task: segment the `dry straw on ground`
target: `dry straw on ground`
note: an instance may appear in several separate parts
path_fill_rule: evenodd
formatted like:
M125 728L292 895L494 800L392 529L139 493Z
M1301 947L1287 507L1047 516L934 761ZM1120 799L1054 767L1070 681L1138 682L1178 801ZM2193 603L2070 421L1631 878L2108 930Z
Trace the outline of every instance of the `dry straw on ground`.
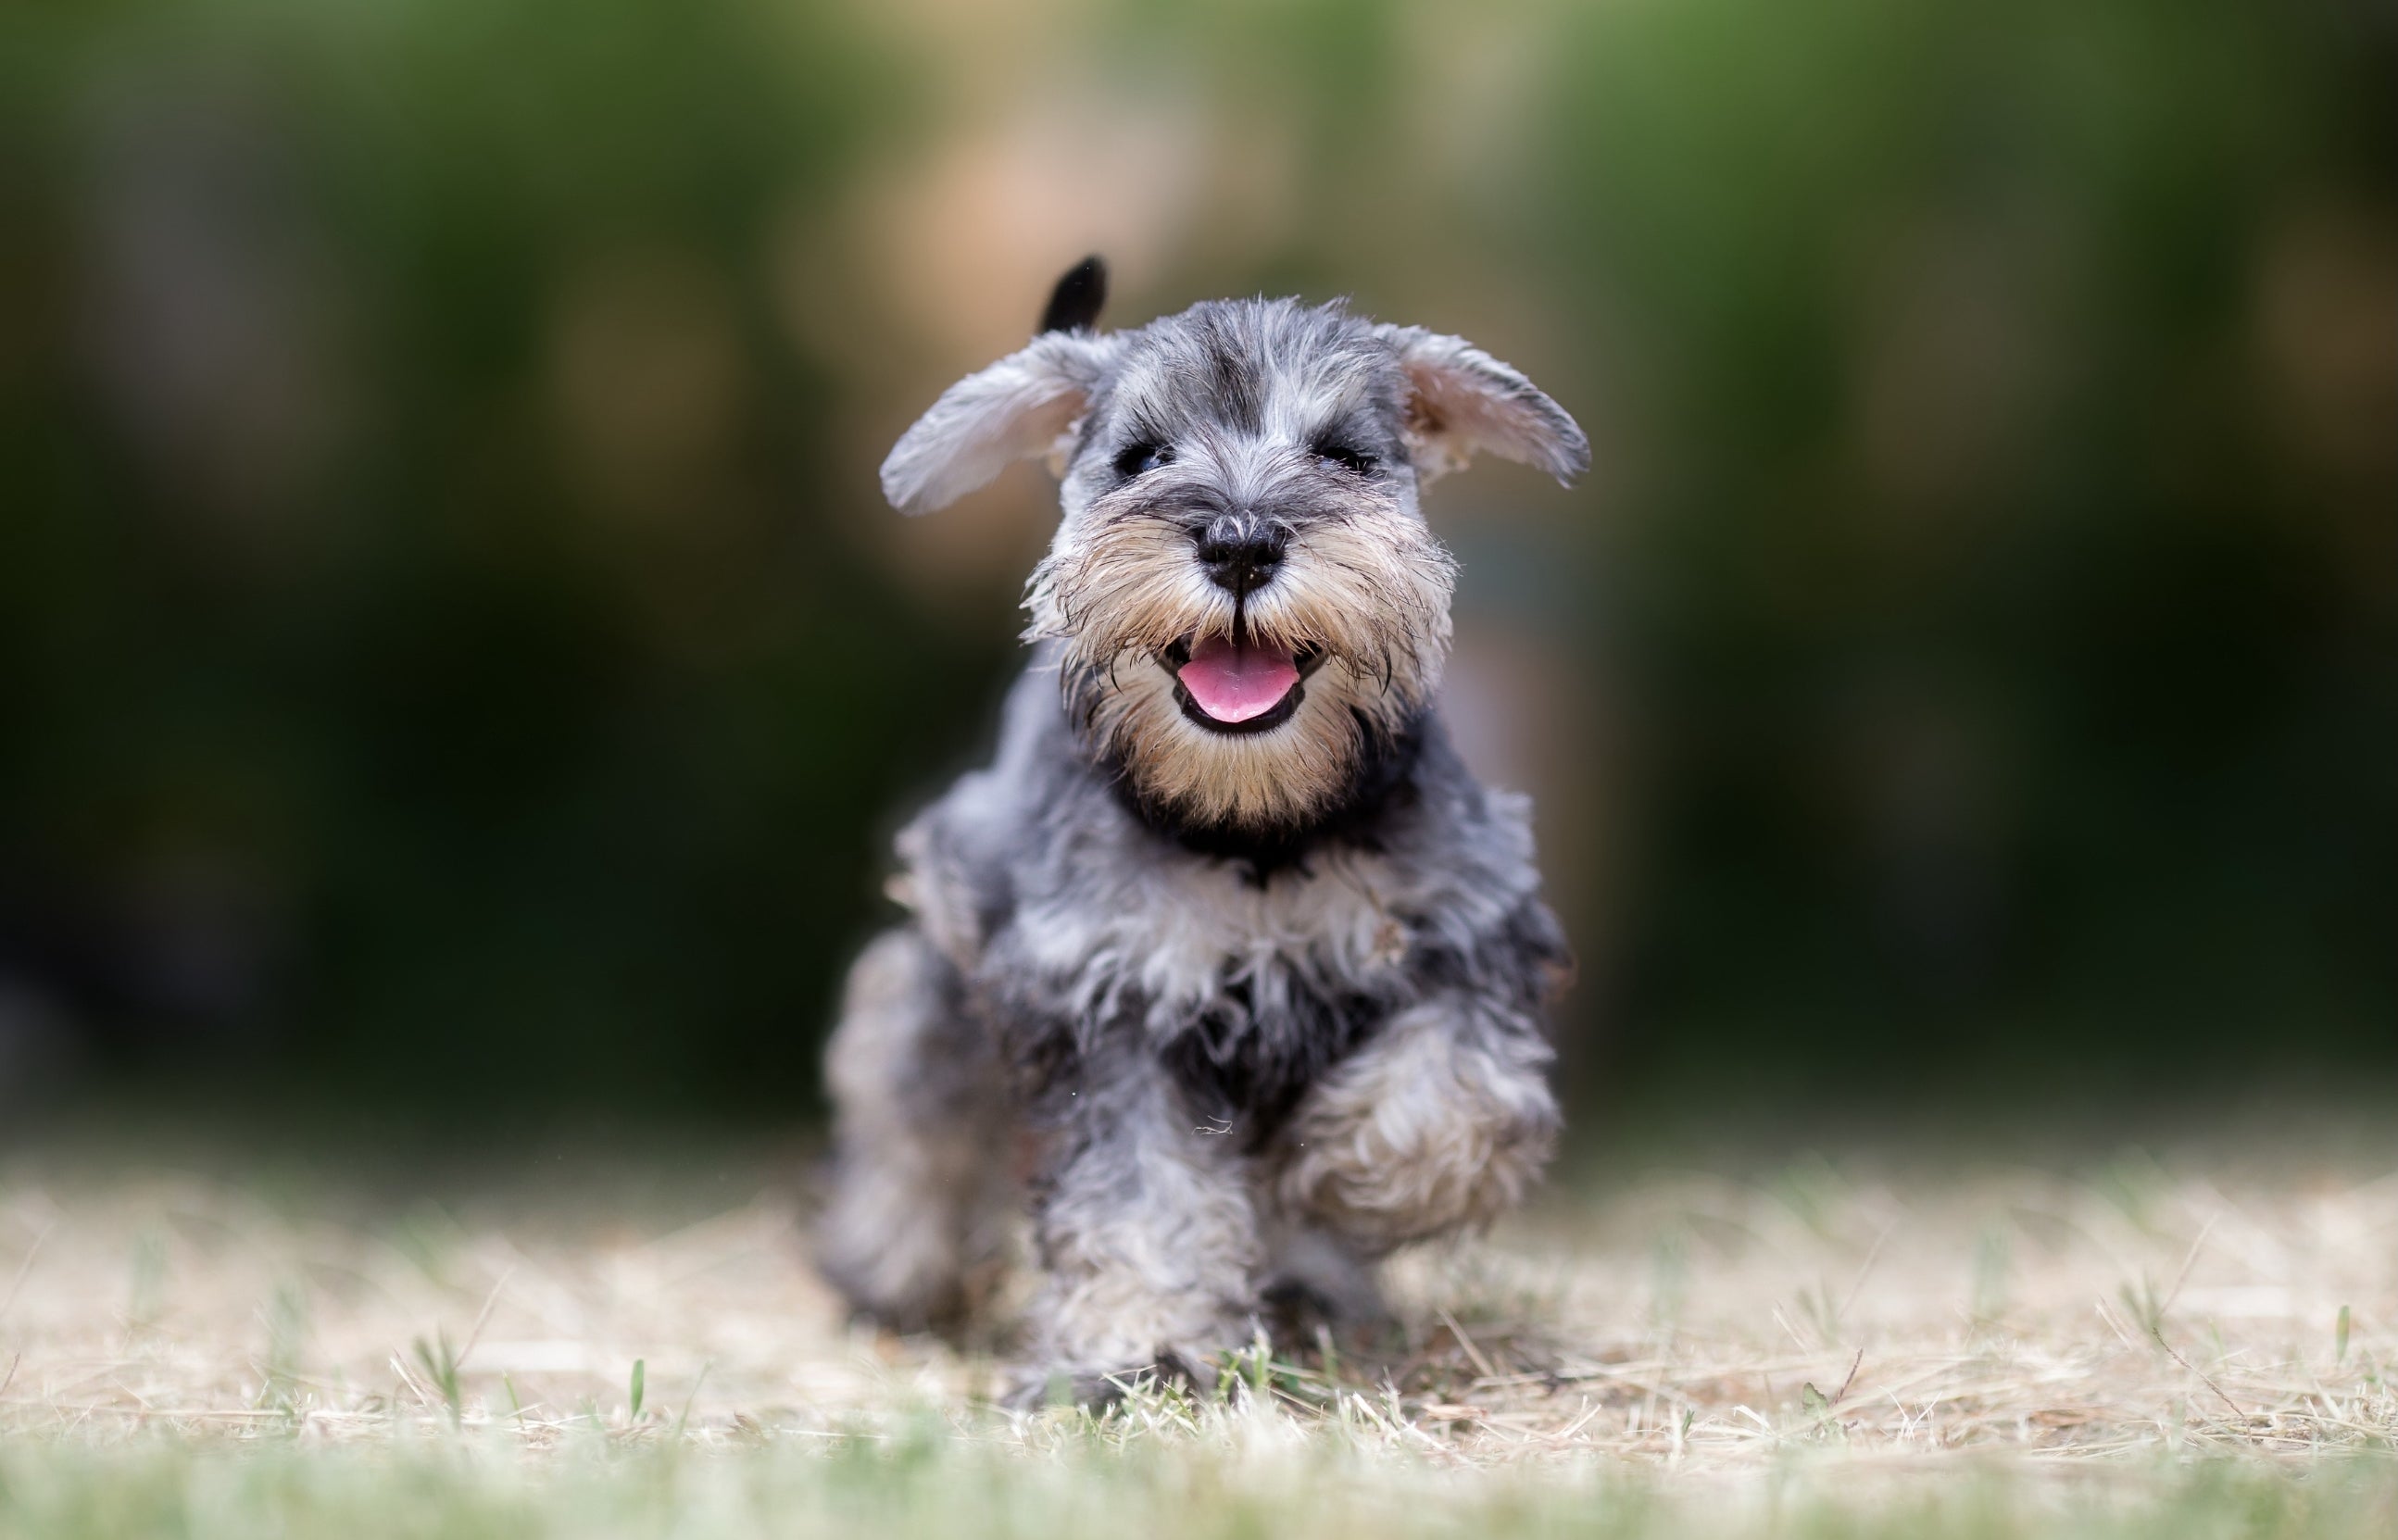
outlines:
M1461 1468L1576 1461L1739 1473L1803 1449L1868 1465L1938 1463L1978 1450L2070 1462L2139 1449L2291 1455L2391 1446L2398 1408L2383 1373L2398 1349L2398 1176L2233 1174L2228 1163L2121 1157L2070 1175L2029 1170L1887 1177L1810 1158L1750 1178L1658 1170L1629 1179L1559 1184L1540 1212L1477 1247L1405 1258L1393 1280L1403 1328L1383 1338L1246 1364L1242 1373L1297 1426ZM276 1185L18 1158L0 1173L0 1434L86 1443L148 1430L315 1445L467 1431L539 1449L578 1437L716 1447L887 1437L929 1419L986 1447L1035 1447L1066 1413L1011 1418L977 1400L995 1381L991 1359L851 1328L805 1263L797 1184L770 1165L745 1173L740 1202L646 1201L636 1218L607 1217L586 1186L564 1199L537 1170L475 1199L391 1209L329 1193L275 1196ZM1144 1394L1116 1413L1119 1428L1169 1432L1204 1412L1180 1394Z

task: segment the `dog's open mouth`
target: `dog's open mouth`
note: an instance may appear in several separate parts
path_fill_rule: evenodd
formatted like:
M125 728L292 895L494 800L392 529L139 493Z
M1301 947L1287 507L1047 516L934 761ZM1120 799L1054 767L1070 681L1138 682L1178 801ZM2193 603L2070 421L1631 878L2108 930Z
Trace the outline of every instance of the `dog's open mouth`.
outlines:
M1219 636L1194 643L1187 636L1166 649L1162 662L1177 681L1176 699L1187 718L1212 730L1228 733L1253 733L1270 730L1291 718L1304 697L1303 679L1322 662L1322 649L1307 646L1295 649Z

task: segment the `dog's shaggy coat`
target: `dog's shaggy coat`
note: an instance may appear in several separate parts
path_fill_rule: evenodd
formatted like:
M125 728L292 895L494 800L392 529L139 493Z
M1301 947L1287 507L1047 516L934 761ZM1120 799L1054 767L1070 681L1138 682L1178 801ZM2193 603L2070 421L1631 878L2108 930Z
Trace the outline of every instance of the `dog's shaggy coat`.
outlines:
M834 1192L820 1232L823 1265L859 1308L902 1328L953 1323L1028 1193L1044 1284L1032 1318L1034 1367L1083 1383L1159 1363L1192 1372L1253 1336L1270 1300L1344 1316L1374 1309L1371 1264L1394 1246L1483 1223L1522 1197L1559 1128L1539 1011L1567 954L1539 890L1526 800L1479 786L1448 743L1436 709L1453 567L1418 512L1419 484L1483 449L1570 477L1588 459L1580 429L1521 375L1458 340L1280 300L1206 303L1130 332L1094 332L1099 270L1087 265L1061 282L1048 329L1023 351L955 385L896 447L882 473L893 503L917 513L963 496L1014 460L1049 453L1062 463L1062 525L1027 593L1034 661L1009 696L996 762L965 777L902 833L895 892L914 914L855 964L828 1066L839 1115ZM1206 688L1209 658L1284 686L1270 712L1229 719Z

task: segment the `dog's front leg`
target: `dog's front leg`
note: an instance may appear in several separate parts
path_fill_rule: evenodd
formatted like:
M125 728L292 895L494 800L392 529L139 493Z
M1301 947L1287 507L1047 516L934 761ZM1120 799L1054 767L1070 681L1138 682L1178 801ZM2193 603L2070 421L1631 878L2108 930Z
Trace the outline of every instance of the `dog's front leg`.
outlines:
M1375 1038L1313 1086L1277 1142L1276 1197L1289 1212L1312 1218L1370 1253L1489 1221L1519 1201L1554 1149L1561 1120L1545 1072L1554 1053L1531 1019L1503 1002L1460 993L1438 996L1395 1013Z
M1261 1240L1245 1160L1233 1139L1202 1125L1190 1114L1164 1068L1144 1043L1127 1043L1077 1060L1047 1098L1058 1114L1047 1170L1036 1188L1036 1235L1047 1281L1033 1308L1035 1369L1048 1386L1064 1380L1082 1399L1106 1396L1110 1380L1151 1369L1208 1378L1218 1353L1245 1344L1256 1330L1253 1312Z

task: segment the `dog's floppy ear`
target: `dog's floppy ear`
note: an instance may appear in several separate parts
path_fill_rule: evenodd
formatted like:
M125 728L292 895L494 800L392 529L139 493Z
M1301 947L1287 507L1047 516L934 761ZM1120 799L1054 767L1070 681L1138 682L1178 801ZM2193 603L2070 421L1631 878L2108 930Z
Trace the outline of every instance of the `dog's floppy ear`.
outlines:
M1011 462L1046 453L1082 415L1103 370L1110 344L1087 332L1052 332L1036 337L1029 346L955 384L901 437L880 469L885 498L903 514L917 515L938 509L988 483Z
M1464 464L1474 452L1484 450L1543 470L1566 484L1590 467L1588 439L1572 418L1518 371L1462 340L1419 328L1384 326L1377 328L1397 353L1411 384L1406 434L1421 476L1426 481Z
M1031 345L952 386L902 437L881 467L882 486L891 504L909 516L934 511L987 484L1008 463L1049 452L1083 414L1112 345L1091 330L1105 301L1108 272L1096 254L1066 272L1056 285Z

